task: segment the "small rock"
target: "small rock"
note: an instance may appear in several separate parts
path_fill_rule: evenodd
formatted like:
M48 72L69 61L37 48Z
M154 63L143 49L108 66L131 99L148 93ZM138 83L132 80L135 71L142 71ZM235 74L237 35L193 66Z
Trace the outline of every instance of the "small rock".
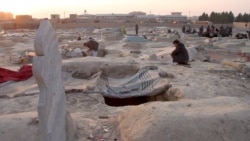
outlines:
M169 88L167 92L164 93L163 97L169 101L176 101L184 97L184 95L183 91L178 88L174 88L173 87Z
M39 124L39 118L37 117L33 117L35 118L32 118L28 124L30 125L34 125Z
M93 134L90 134L88 138L89 139L91 140L95 138L94 137Z
M166 72L165 71L161 71L160 73L159 71L159 76L163 78L174 78L174 75Z
M106 116L99 116L100 119L108 119L110 117Z
M88 91L94 91L96 87L97 86L87 86L86 89Z
M152 70L157 70L159 68L156 66L146 66L143 68L147 69Z
M134 50L129 52L132 54L140 54L142 52L138 50Z
M156 101L166 101L168 99L165 99L163 95L156 95L155 97Z

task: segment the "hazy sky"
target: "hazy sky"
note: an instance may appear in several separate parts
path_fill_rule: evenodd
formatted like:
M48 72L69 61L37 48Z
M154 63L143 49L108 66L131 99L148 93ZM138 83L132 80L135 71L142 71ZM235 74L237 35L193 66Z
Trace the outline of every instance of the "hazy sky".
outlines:
M61 14L61 17L68 17L69 14L83 14L85 9L89 14L97 14L124 13L128 13L132 11L142 11L148 14L151 12L153 14L168 15L172 12L181 12L185 15L189 16L198 16L205 12L209 14L212 11L218 12L227 11L232 11L235 15L235 16L239 13L250 13L250 0L0 0L0 11L12 12L15 15L23 14L27 15L31 15L36 18L41 18L50 17L50 14Z

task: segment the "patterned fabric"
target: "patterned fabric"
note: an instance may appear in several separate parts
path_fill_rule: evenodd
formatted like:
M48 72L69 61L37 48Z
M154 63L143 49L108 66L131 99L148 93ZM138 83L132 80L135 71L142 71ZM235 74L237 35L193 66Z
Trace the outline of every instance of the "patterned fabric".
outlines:
M116 79L108 77L102 74L100 74L100 76L97 82L97 87L103 95L107 97L118 98L127 98L131 97L144 96L155 95L160 93L166 90L166 88L168 85L167 81L162 80L159 76L158 73L151 70L145 69L141 69L139 72L132 76L128 78L120 79Z

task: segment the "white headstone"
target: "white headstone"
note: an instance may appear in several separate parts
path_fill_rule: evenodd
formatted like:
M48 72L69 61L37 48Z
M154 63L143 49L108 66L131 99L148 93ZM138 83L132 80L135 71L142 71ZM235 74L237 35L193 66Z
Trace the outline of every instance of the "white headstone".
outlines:
M157 59L161 61L162 63L167 64L172 64L173 62L173 60L170 54L171 54L171 52L176 48L170 47L168 48L167 48L164 50L157 53L156 54Z
M38 106L39 126L41 134L41 141L73 141L75 132L73 122L70 115L67 111L65 94L63 82L61 76L61 70L62 62L61 55L58 50L58 44L55 32L52 25L48 20L43 20L40 24L39 28L36 34L34 45L35 51L37 55L33 61L33 73L36 79L40 92Z
M191 61L196 60L198 52L195 47L189 47L185 48L187 49L189 57L189 61Z

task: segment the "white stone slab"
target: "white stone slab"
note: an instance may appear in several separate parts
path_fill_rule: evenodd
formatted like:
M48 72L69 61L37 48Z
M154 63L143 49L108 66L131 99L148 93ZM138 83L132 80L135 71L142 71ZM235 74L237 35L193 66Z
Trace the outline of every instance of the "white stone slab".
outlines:
M172 64L173 62L173 60L170 54L171 54L171 52L176 48L173 47L169 47L171 48L167 48L163 51L159 51L161 52L156 53L157 59L161 61L162 63L167 64Z
M34 58L33 63L33 73L36 79L40 92L38 106L39 126L41 134L41 141L60 141L73 140L73 134L74 132L72 127L66 127L69 125L73 125L69 113L67 112L66 103L65 93L63 83L61 76L62 76L61 71L62 62L61 55L58 50L58 44L55 32L51 24L47 19L41 22L35 38L34 46L37 57ZM72 131L68 131L69 128Z
M191 61L196 60L198 52L197 51L195 47L187 47L187 49L189 57L189 61Z

